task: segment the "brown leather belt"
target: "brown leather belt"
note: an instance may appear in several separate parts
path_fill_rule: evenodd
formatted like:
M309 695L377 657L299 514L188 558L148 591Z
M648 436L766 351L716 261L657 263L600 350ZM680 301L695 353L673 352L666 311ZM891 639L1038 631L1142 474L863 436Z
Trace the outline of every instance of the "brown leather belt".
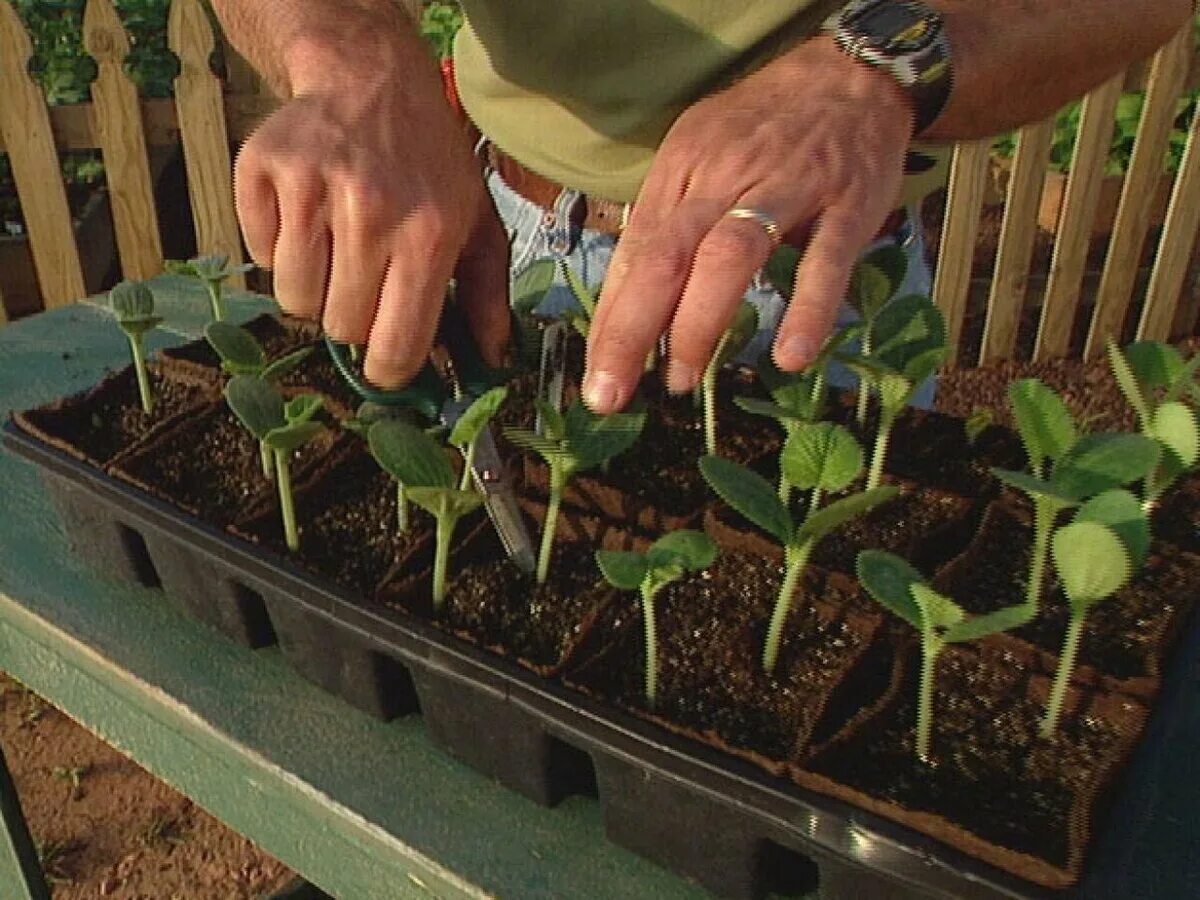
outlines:
M486 145L486 159L505 184L521 196L547 211L553 210L564 187L530 170L488 141ZM574 223L584 228L612 235L619 235L623 229L626 204L582 195L576 214L582 217ZM890 213L877 235L881 237L897 232L907 219L907 210L900 208Z

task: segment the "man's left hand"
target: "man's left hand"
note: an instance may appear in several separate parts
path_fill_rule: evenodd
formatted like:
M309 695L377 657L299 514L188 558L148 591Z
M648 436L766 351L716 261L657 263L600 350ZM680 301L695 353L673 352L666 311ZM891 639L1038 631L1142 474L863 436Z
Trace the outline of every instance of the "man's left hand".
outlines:
M777 332L774 359L783 370L798 371L816 356L832 328L855 261L898 202L904 158L914 125L910 101L890 75L847 57L825 36L802 43L730 88L693 104L676 120L657 153L637 199L631 219L617 247L590 332L584 398L596 413L616 412L630 401L648 355L662 333L668 332L667 386L678 394L694 388L752 278L775 249L775 241L760 221L727 215L736 207L755 209L775 222L787 242L805 247L788 310Z

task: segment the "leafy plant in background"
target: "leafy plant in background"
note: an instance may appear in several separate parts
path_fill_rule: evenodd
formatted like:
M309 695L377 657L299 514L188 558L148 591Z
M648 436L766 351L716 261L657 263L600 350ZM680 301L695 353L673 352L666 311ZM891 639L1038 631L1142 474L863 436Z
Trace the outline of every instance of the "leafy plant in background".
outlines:
M512 443L539 454L545 461L550 471L549 495L537 565L537 581L540 585L546 581L562 495L568 482L575 474L599 466L630 448L640 435L646 420L645 411L623 412L599 417L577 400L562 413L542 401L537 401L545 431L540 435L526 429L506 427L504 434Z
M862 325L860 351L863 357L870 359L872 355L874 326L876 319L889 300L899 289L907 272L907 258L900 246L888 245L876 249L860 260L852 272L847 299L852 308L858 313ZM860 378L856 407L856 420L860 426L865 425L869 394L869 382Z
M1139 435L1105 433L1080 437L1069 411L1057 394L1037 379L1025 379L1010 384L1009 397L1015 422L1029 461L1029 472L992 469L993 474L1003 482L1025 493L1031 500L1034 510L1034 534L1025 604L1030 619L1038 611L1051 537L1058 517L1065 510L1077 506L1093 497L1146 476L1157 464L1160 450L1154 441Z
M1147 477L1144 485L1143 502L1146 509L1152 508L1165 491L1186 471L1195 466L1200 455L1200 432L1195 413L1180 399L1186 397L1194 400L1200 396L1196 375L1200 368L1200 352L1186 363L1176 348L1159 342L1145 341L1130 344L1123 352L1110 337L1108 350L1110 365L1118 385L1135 412L1141 434L1158 442L1162 451L1159 463Z
M911 625L920 635L922 665L919 686L916 738L916 754L923 763L932 764L931 745L933 702L937 661L948 644L965 642L1012 629L1024 623L1026 616L1020 604L971 618L953 599L932 590L919 572L898 556L880 550L864 550L857 557L856 572L862 585L875 600Z
M250 375L235 375L225 386L224 395L230 408L248 431L273 454L286 545L293 552L299 551L299 539L290 478L290 456L296 451L312 440L324 430L324 426L313 419L323 406L323 399L315 394L303 394L286 401L276 388L261 378Z
M776 539L784 548L785 568L763 651L763 669L770 673L776 664L784 625L800 578L817 543L837 528L897 495L898 488L887 486L848 496L818 510L822 490L842 490L861 472L862 454L856 441L840 426L815 424L801 429L789 439L782 452L781 466L790 484L813 486L813 497L803 518L797 523L788 507L764 478L748 468L718 456L709 455L700 459L700 469L707 482L724 502Z
M138 385L142 409L149 415L153 410L154 401L146 367L144 343L145 334L161 322L162 318L156 315L154 295L145 283L124 281L113 288L109 294L109 303L118 324L128 340Z
M426 2L419 23L420 34L429 44L439 59L449 59L452 55L454 38L463 23L463 16L458 2L438 2Z
M1053 555L1055 566L1070 606L1070 618L1041 730L1044 737L1053 734L1057 727L1067 687L1074 668L1085 617L1093 606L1120 590L1144 563L1150 544L1149 524L1145 513L1136 497L1124 490L1111 490L1098 495L1079 508L1070 524L1058 530L1053 536Z
M213 321L223 321L226 317L223 292L223 282L235 274L241 274L253 270L253 264L231 265L227 256L221 255L195 257L188 261L172 260L166 261L166 269L169 273L195 279L201 282L204 286L209 298Z
M750 303L743 300L739 305L729 326L722 334L704 371L697 389L702 403L706 452L711 455L717 454L717 406L716 389L717 377L721 369L739 355L758 331L759 325L758 310Z
M655 597L662 589L688 572L705 569L715 561L718 551L712 540L702 532L683 530L665 535L654 542L645 554L629 551L597 550L595 556L598 565L607 582L620 590L639 591L643 614L646 655L645 695L649 708L656 706L658 661Z

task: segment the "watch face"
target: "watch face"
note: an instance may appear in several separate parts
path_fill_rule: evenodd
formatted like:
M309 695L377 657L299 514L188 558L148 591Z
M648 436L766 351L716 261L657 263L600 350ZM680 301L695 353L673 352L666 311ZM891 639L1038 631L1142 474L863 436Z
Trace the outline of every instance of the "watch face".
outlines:
M924 49L937 35L939 22L935 16L922 14L918 9L901 2L879 2L857 12L848 19L847 24L852 27L861 41L869 46L885 51L889 55L910 54Z

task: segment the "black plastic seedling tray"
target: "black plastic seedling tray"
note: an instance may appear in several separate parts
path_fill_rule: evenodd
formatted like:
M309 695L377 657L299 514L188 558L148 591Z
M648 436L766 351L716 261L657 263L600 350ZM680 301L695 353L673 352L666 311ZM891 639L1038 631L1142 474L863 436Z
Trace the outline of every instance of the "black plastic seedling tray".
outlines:
M388 619L352 602L344 590L295 567L286 559L226 534L6 424L4 443L39 466L77 554L111 577L162 588L171 601L249 648L277 642L290 663L304 676L376 717L421 714L434 741L459 759L540 804L553 805L571 794L595 795L602 805L607 837L724 897L747 898L817 889L827 900L877 900L881 898L1078 898L1090 895L1088 873L1079 887L1057 892L1031 884L910 830L836 800L804 791L793 783L606 706L446 634L420 619ZM1120 846L1123 823L1134 816L1153 776L1142 757L1152 758L1184 698L1171 685L1186 673L1171 671L1147 730L1118 788L1115 809L1094 845ZM1200 648L1194 613L1173 662L1176 670Z

